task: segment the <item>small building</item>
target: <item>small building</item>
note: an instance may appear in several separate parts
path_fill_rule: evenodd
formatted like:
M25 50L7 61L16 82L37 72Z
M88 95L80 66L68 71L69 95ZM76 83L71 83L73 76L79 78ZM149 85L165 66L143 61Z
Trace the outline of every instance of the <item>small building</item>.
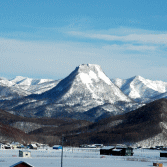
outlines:
M163 146L156 146L154 147L158 150L162 150L163 148Z
M9 145L11 146L11 149L16 149L18 147L16 146L18 145L14 144Z
M103 144L88 144L90 145L86 144L83 144L78 147L83 148L99 148L103 147Z
M93 144L89 144L88 146L87 144L87 148L95 148L97 147Z
M35 167L26 162L22 161L19 162L10 166L11 167Z
M153 163L153 166L159 167L163 167L163 163Z
M27 146L29 147L27 148L33 149L37 149L37 145L35 144L31 144Z
M29 151L23 150L19 150L19 157L31 157L31 152Z
M160 157L167 157L167 152L160 152Z
M78 147L82 148L87 148L87 144L83 144Z
M124 156L133 156L134 152L133 154L133 148L129 147L125 147L117 146L115 147L112 146L108 147L104 147L100 149L100 155L109 155Z
M103 144L93 144L97 147L95 148L102 148L103 146Z
M60 145L55 145L54 144L53 149L62 149L62 146Z
M107 147L102 147L100 150L100 155L111 155L112 150L116 147L114 146L105 146Z
M22 149L25 148L24 145L20 144L22 145L17 146L18 149Z
M11 146L9 145L4 145L4 148L7 149L11 149Z
M133 156L134 152L133 154L133 148L129 147L125 148L117 148L112 150L112 155L117 155L120 156L118 155L123 156Z

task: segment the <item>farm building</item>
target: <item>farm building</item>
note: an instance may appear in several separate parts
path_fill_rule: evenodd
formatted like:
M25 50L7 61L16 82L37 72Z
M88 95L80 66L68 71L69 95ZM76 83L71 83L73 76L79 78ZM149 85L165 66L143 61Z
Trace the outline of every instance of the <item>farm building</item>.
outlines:
M95 148L99 148L103 147L103 144L93 144L97 147Z
M125 156L133 156L133 148L129 147L124 147L118 146L114 147L112 146L110 147L104 147L100 149L100 154L103 155L110 155Z
M27 146L31 149L37 149L37 145L35 144L31 144Z
M19 157L31 157L31 152L29 151L23 150L19 150Z
M11 167L35 167L31 165L26 162L22 161L19 162L10 166Z
M111 155L111 152L113 148L114 150L115 146L106 146L108 147L104 147L100 149L100 155Z
M85 148L99 148L103 147L103 144L93 144L89 145L87 144L83 144L78 147Z
M163 164L161 163L153 163L153 166L159 167L163 167Z
M167 157L167 152L160 152L160 157Z
M53 149L62 149L62 146L60 145L55 145L54 144Z
M4 148L7 149L11 149L11 146L9 145L5 145Z

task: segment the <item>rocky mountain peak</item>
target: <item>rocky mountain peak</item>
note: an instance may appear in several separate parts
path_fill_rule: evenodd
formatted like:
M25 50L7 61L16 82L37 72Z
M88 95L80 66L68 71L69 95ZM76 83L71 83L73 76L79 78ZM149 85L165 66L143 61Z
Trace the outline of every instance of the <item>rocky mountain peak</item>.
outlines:
M91 70L91 71L98 72L96 71L100 70L102 71L101 67L99 65L93 64L82 64L77 67L77 68L79 72L87 72Z
M93 64L83 64L79 66L74 70L77 71L77 76L78 74L82 82L87 83L92 83L92 81L99 82L100 80L108 84L109 85L111 85L112 84L110 79L106 76L99 65Z

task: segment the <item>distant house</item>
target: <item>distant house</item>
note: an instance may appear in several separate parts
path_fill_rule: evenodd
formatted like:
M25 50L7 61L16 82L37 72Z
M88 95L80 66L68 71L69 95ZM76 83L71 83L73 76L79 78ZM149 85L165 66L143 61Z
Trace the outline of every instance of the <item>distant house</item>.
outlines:
M55 145L54 144L53 149L62 149L62 146L60 145Z
M160 152L160 157L167 157L167 152Z
M93 144L89 144L91 145L87 145L87 148L95 148L97 147Z
M9 145L4 145L4 148L7 149L11 149L11 146Z
M10 166L11 167L35 167L26 162L22 161L19 162Z
M20 144L22 145L17 146L17 148L21 149L25 148L24 145Z
M11 146L11 149L16 149L19 145L17 143L13 143L9 146Z
M29 147L27 148L33 149L37 149L37 145L35 144L31 144L27 146Z
M31 157L31 152L29 151L23 150L19 150L19 157Z
M83 144L78 147L82 148L86 148L87 146L87 144Z
M124 156L133 156L133 148L129 147L124 147L118 146L114 147L112 146L110 147L104 147L100 149L100 154L103 155L109 155Z
M97 147L95 148L99 148L103 147L103 144L93 144Z
M100 150L100 155L111 155L112 150L116 147L114 146L109 146L105 147L102 147Z
M10 145L12 149L23 148L24 148L24 145L23 145L18 142L12 142Z
M103 144L94 144L86 145L88 144L83 144L78 147L85 148L99 148L103 147Z
M154 147L158 150L162 150L163 148L163 146L156 146Z
M47 144L41 144L37 147L39 147L39 149L48 149L49 145Z

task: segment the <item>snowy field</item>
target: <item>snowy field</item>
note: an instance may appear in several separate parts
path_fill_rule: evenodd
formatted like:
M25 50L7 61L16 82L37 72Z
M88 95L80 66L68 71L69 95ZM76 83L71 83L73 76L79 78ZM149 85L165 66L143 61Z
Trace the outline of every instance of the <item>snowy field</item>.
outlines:
M99 149L95 149L69 148L65 147L67 148L64 148L63 159L63 167L103 167L103 166L107 167L111 166L118 167L144 167L153 166L153 162L163 163L165 167L167 167L167 158L160 158L160 152L162 151L154 150L138 149L134 149L134 156L109 156L105 155L105 156L100 155ZM29 163L30 164L35 167L60 167L61 165L61 150L57 150L49 149L47 150L42 149L38 150L28 150L31 151L31 157L29 158L25 158L19 157L19 150L0 150L0 167L9 167L14 164L20 161L24 161Z

